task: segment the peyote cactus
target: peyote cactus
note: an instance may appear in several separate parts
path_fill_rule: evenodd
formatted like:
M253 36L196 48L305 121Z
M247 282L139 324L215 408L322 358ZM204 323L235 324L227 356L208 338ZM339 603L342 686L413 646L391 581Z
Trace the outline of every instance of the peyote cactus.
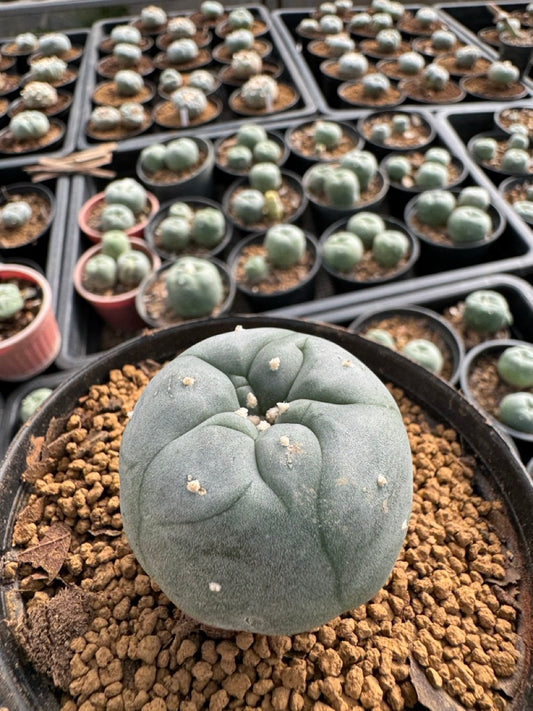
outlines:
M393 181L401 183L403 179L411 174L412 168L410 161L405 156L399 155L393 155L385 162L385 167L388 177Z
M241 80L246 80L255 75L261 74L263 67L263 62L261 57L256 51L248 49L244 49L234 53L232 57L231 66L232 71L235 77Z
M499 293L492 290L477 290L467 295L464 304L463 317L464 321L469 328L482 333L495 333L501 329L511 325L514 321L507 301L504 296Z
M102 212L100 220L101 231L106 232L114 230L126 230L134 226L136 221L135 216L131 210L125 205L120 204L115 204L106 205Z
M377 43L379 52L386 54L391 54L397 51L401 44L402 38L400 32L393 28L380 30L376 36Z
M141 9L140 18L142 27L148 30L155 30L164 25L167 21L167 15L164 9L158 6L150 5Z
M9 128L16 139L23 142L29 140L38 139L46 135L50 129L50 122L44 113L34 110L24 110L12 117L9 124Z
M121 43L140 45L142 41L142 33L133 25L126 24L124 25L117 25L111 30L110 37L113 45Z
M415 16L416 21L424 28L430 27L430 26L438 21L438 14L433 8L429 7L422 7L416 11Z
M364 246L362 241L357 235L350 231L344 230L332 234L323 242L323 255L325 263L331 268L340 272L351 272L354 267L361 261L364 251Z
M412 124L410 116L406 114L395 114L392 119L392 130L393 134L400 135L405 134L411 127L412 129Z
M114 259L117 260L120 255L132 249L130 240L127 234L121 230L111 230L104 233L100 245L101 249L101 253L110 256Z
M265 109L271 111L278 97L279 91L276 80L267 75L260 74L252 77L241 87L241 95L243 100L248 107L258 110Z
M396 350L396 342L394 336L389 332L385 329L377 328L372 328L365 332L365 337L379 344L387 347L393 350Z
M262 218L265 207L265 197L261 191L254 189L244 189L235 195L232 202L232 208L237 218L242 222L249 225L259 222Z
M18 229L26 224L32 218L32 208L25 200L19 200L14 202L8 202L0 211L0 223L3 228L10 230Z
M139 215L144 211L148 203L148 198L145 188L138 182L131 178L124 178L115 180L108 184L105 189L105 199L108 204L119 204L124 205L130 209L134 215Z
M529 136L526 128L526 132L519 132L511 133L507 142L508 147L523 150L527 150L529 146Z
M192 72L189 77L189 86L199 89L205 94L209 94L215 90L217 83L216 77L208 70L198 69Z
M402 354L409 358L430 371L435 374L440 374L444 364L444 359L442 353L436 344L423 338L409 340L402 349Z
M457 206L463 206L467 205L479 208L484 211L487 211L490 206L491 199L488 190L482 187L476 186L468 186L461 190L457 198Z
M126 97L131 97L140 93L144 86L144 78L137 72L130 69L122 69L115 74L114 81L117 93L121 96Z
M109 255L98 253L87 260L84 271L84 283L87 289L94 293L102 293L114 287L117 281L117 263L115 259Z
M348 23L348 31L356 31L361 28L369 26L373 16L366 12L356 12L350 19Z
M32 80L45 82L56 83L60 82L63 78L67 69L67 63L58 57L52 56L34 60L30 64L30 73Z
M254 161L258 163L278 163L282 156L282 148L275 140L265 139L267 140L257 142L252 151Z
M528 345L520 345L522 344L508 347L502 352L497 361L497 368L498 374L502 380L513 387L522 389L533 387L533 347Z
M526 200L520 200L513 203L513 207L516 213L523 219L530 224L533 223L533 202Z
M226 224L224 215L221 210L211 207L208 207L197 210L193 217L191 235L193 240L199 245L208 249L212 249L220 243L226 232Z
M32 52L36 50L38 46L38 39L35 34L29 32L18 34L15 38L15 44L19 52L23 53L27 53Z
M502 423L516 430L530 434L533 433L533 395L529 392L518 392L508 394L500 401L499 410L499 418Z
M186 38L191 39L196 35L197 31L196 25L194 23L189 17L178 16L180 17L174 17L168 20L166 31L172 38L177 40Z
M507 85L518 81L520 76L520 70L509 61L506 60L502 62L498 61L492 62L487 71L487 76L490 82L496 86L503 87Z
M156 143L146 147L140 152L140 162L142 169L150 173L155 173L166 166L165 157L166 159L167 149L165 145Z
M253 152L246 146L237 144L229 149L226 155L227 165L231 170L240 171L249 170L253 162Z
M407 256L410 247L409 240L405 234L398 230L385 230L376 234L372 244L372 252L375 259L379 265L388 268L396 267L403 258Z
M449 72L443 67L437 64L433 63L426 66L424 70L424 78L428 86L435 91L441 91L447 84L450 78Z
M455 244L461 244L480 241L486 239L492 231L492 222L490 216L485 212L477 208L468 205L455 208L448 217L446 225L447 231L450 237Z
M369 28L372 32L377 33L386 29L392 28L393 23L393 19L388 13L384 12L376 12L373 16L372 14L369 24Z
M442 51L449 51L453 48L457 41L457 38L455 34L449 30L439 29L432 33L431 38L431 42L432 46L435 50Z
M430 161L439 163L445 166L449 166L452 160L452 156L448 150L441 147L435 146L428 149L424 155L424 161Z
M139 250L135 250L131 249L119 255L116 261L117 267L117 277L120 284L129 289L136 288L147 275L151 272L152 266L150 259L145 253Z
M405 8L403 4L394 0L387 2L387 7L386 12L391 16L394 21L398 21L404 16L405 12Z
M351 170L356 176L360 186L361 192L365 192L369 187L376 176L378 171L377 161L374 155L368 151L355 149L345 154L341 160L341 167Z
M139 102L124 102L119 108L119 112L121 117L121 125L128 129L138 129L145 123L146 117L144 107Z
M254 23L254 17L252 13L244 7L233 9L228 15L227 22L228 27L232 30L243 29L250 29Z
M224 11L224 7L222 3L218 2L218 0L204 0L200 6L200 11L203 16L208 19L214 20L219 18L223 15Z
M324 194L328 203L335 207L342 208L347 208L355 206L360 198L360 185L357 177L354 172L346 168L338 167L331 170L324 178Z
M56 56L60 57L69 52L72 48L71 42L68 36L63 33L55 32L45 34L40 37L38 43L38 50L42 55L47 57Z
M324 192L324 186L326 178L333 172L334 168L328 163L318 163L309 168L304 177L308 188L308 189L312 194L319 195Z
M269 276L270 272L267 260L263 255L258 254L246 259L243 266L247 281L253 285L258 284Z
M251 187L264 193L270 190L277 190L281 187L282 181L281 171L277 165L273 163L257 163L250 169L249 176L249 180Z
M313 18L305 17L297 24L296 30L300 33L309 35L316 34L320 33L320 26L318 20Z
M25 423L38 409L53 392L52 388L46 387L41 387L33 390L22 399L19 409L19 421Z
M528 173L531 160L529 152L518 148L510 148L502 155L501 166L502 170L512 173L523 174Z
M19 313L24 307L24 298L22 293L16 284L9 282L0 283L0 323L11 319Z
M401 548L407 528L412 498L412 463L408 440L399 410L389 392L372 372L349 352L324 339L283 329L242 329L214 336L189 348L161 370L145 389L123 434L120 456L121 508L127 538L142 567L182 611L207 625L284 636L309 630L369 600L387 580Z
M354 52L348 52L339 57L337 62L338 68L338 74L341 79L358 79L365 75L369 67L366 57L361 53L353 51Z
M115 129L119 127L121 123L121 114L119 109L108 106L97 106L92 111L90 115L90 122L96 131L106 131Z
M471 45L467 45L459 48L455 51L455 61L458 68L465 69L472 69L481 56L481 50L477 46Z
M364 96L372 98L378 98L385 94L390 88L390 80L383 74L377 72L375 73L367 74L362 78L363 92Z
M160 75L158 85L159 90L167 94L170 94L183 86L183 78L179 71L173 68L165 68Z
M426 189L445 187L449 182L448 170L446 166L437 161L425 160L421 165L416 173L415 180L416 184L419 188Z
M267 139L267 133L264 127L257 124L249 123L251 124L244 124L237 130L237 144L245 146L252 150L256 144Z
M416 75L424 68L425 64L424 56L414 51L409 51L401 54L398 58L398 67L401 73L409 75Z
M337 123L330 121L319 120L314 123L314 139L315 145L318 151L323 150L330 150L336 148L341 142L343 134L342 127Z
M276 268L286 269L296 264L303 258L306 248L306 242L305 235L302 229L295 225L289 224L278 224L268 229L265 235L263 244L267 252L268 261Z
M189 120L194 120L201 116L208 106L206 95L199 89L192 87L182 87L171 94L170 100L174 108L180 115L185 114Z
M448 218L456 206L456 199L453 193L449 191L437 189L422 192L416 201L415 212L419 220L425 224L432 226L441 226L446 225Z
M169 215L160 222L159 229L159 235L163 248L171 252L180 252L189 244L191 236L191 226L189 220L176 216Z
M343 22L341 18L335 15L325 15L319 19L319 25L320 31L327 35L334 35L339 33L343 31Z
M178 39L169 44L166 50L166 54L169 62L172 64L181 65L190 62L198 57L199 53L199 49L194 40L187 38L181 38L183 39Z
M366 211L362 211L353 215L348 221L346 229L360 238L366 250L371 248L376 235L386 229L383 219L376 213Z
M164 161L167 168L178 173L189 170L199 162L200 158L200 151L197 143L191 138L184 137L173 140L166 144Z
M116 59L120 67L125 68L130 68L136 66L140 62L142 55L140 47L136 45L124 43L117 43L113 49L113 55Z
M372 126L371 133L371 138L373 142L383 144L391 137L392 133L390 126L386 123L377 123Z
M251 31L244 29L240 30L237 30L227 35L224 40L224 45L232 56L233 55L238 52L252 49L256 39Z
M478 137L473 140L472 149L475 157L483 161L489 161L495 156L498 149L498 143L494 138L488 137Z
M20 94L27 109L43 109L54 106L58 100L58 95L57 91L53 86L45 82L31 81L21 90Z
M355 49L355 43L347 33L343 32L338 33L338 34L326 36L325 41L328 51L329 56L332 57L337 58L348 52L353 52Z
M167 302L175 314L184 318L190 318L206 316L212 313L214 309L222 303L224 296L224 287L220 273L216 266L209 260L191 257L182 257L175 262L166 273L165 280L167 291Z
M182 218L189 221L192 221L194 214L194 212L188 204L184 202L175 202L170 205L169 210L169 215Z
M284 215L284 209L282 201L279 194L276 190L267 190L264 194L265 201L264 210L264 215L269 221L280 222Z

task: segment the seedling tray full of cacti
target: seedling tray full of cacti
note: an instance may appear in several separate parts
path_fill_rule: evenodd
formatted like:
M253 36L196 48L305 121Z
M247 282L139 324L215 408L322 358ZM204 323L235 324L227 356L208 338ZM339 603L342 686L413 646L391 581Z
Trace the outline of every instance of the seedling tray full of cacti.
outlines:
M124 104L136 103L139 98L144 110L140 128L121 132L123 125L133 118L125 115L112 130L121 131L118 151L142 147L173 134L178 135L192 129L198 135L211 132L213 124L235 130L243 121L257 120L264 124L275 122L282 118L289 120L312 114L316 109L313 97L292 56L278 35L267 9L259 4L246 9L261 27L261 33L252 42L263 55L262 60L264 74L270 76L269 82L275 81L273 99L268 98L265 107L248 104L248 93L256 94L258 89L251 86L241 77L236 78L231 56L235 51L232 44L230 53L226 46L230 41L210 30L197 39L202 46L192 47L193 40L187 37L188 26L175 28L175 40L167 30L151 37L137 64L133 65L144 72L143 85L136 95L130 86L123 87L124 71L131 72L130 57L117 59L106 53L107 44L120 34L121 28L136 19L127 17L95 23L91 32L86 90L79 127L78 144L81 149L114 134L98 132L98 113L93 113L98 104L102 107L111 95L112 109L123 114L129 110L120 106ZM239 29L234 43L246 45L254 36L250 30ZM179 18L169 14L169 22L192 23L187 13L180 13ZM189 51L197 55L186 61L177 61ZM112 75L119 66L122 73ZM110 71L106 63L113 61ZM240 73L248 69L240 65ZM126 99L119 94L127 91ZM115 96L117 81L119 96ZM181 103L177 106L176 92ZM267 95L271 86L264 88Z

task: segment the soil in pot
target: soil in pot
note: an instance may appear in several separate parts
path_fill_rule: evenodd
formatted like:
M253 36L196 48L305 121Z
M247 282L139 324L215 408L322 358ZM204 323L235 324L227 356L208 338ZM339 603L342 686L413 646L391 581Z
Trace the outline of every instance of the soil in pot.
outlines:
M405 95L402 89L391 85L378 96L373 96L369 94L362 80L358 80L354 82L347 82L340 85L337 92L340 99L350 105L357 106L362 106L372 108L387 108L396 106L403 102Z
M206 30L208 29L199 29L191 38L199 48L203 48L208 47L212 39L212 34ZM165 51L171 43L175 41L176 37L171 34L173 33L164 31L159 33L156 39L156 45L158 49Z
M480 75L468 76L461 79L460 86L467 92L473 96L491 101L517 100L525 97L529 94L526 86L520 81L512 82L502 85L498 85L491 81L485 73Z
M399 21L397 26L400 31L411 35L426 36L431 36L436 30L443 29L448 29L445 23L438 18L429 24L421 22L412 12L405 12Z
M341 129L342 133L339 141L330 148L323 143L317 143L316 136L317 124L324 123L320 121L312 121L303 123L287 131L286 135L286 139L290 149L298 156L302 156L310 162L315 161L328 162L338 160L349 151L362 148L362 143L360 138L357 133L351 125L334 122Z
M358 121L357 128L366 141L383 149L391 149L404 150L421 148L429 143L434 135L434 130L428 122L421 114L414 112L407 113L395 112L378 112L362 118ZM373 132L375 127L383 124L388 127L386 138L378 142ZM407 124L404 131L395 130L395 119L398 115L406 118Z
M54 421L43 438L36 441L25 478L32 493L15 526L13 542L19 552L19 561L8 560L3 574L9 580L19 577L28 618L21 623L25 647L37 667L64 689L63 709L70 711L101 698L108 707L177 709L185 703L215 708L232 701L266 707L275 699L293 700L302 708L343 703L377 709L393 704L414 707L430 680L437 685L432 692L443 709L451 694L457 703L475 703L474 694L458 675L476 676L476 691L489 708L503 708L506 696L499 688L517 680L524 655L519 652L519 635L526 609L521 591L519 556L513 558L503 526L502 503L478 492L479 466L463 447L461 435L445 423L434 421L398 388L389 386L402 412L412 448L414 472L414 505L404 547L388 583L373 600L317 629L300 635L275 637L224 631L200 625L176 609L138 564L123 533L119 507L118 449L125 425L142 391L161 365L149 360L113 370L103 382L90 386L73 411ZM61 571L50 575L39 571L39 548L34 550L36 567L24 562L49 531L68 545L54 548ZM38 628L47 630L40 638L36 633Z
M39 109L49 117L60 116L68 111L73 101L73 95L69 92L60 90L58 93L58 99L55 104ZM22 97L12 102L9 108L8 115L11 117L23 111L30 109L27 105Z
M39 138L32 138L24 140L17 139L8 127L0 131L0 153L13 154L23 154L47 149L52 147L62 139L65 133L65 127L64 123L53 117L50 121L50 127L47 133Z
M390 79L396 82L406 79L421 75L422 69L414 75L412 72L408 73L401 69L398 59L381 59L376 66L377 70L383 73Z
M531 192L533 189L533 179L521 178L508 178L499 185L499 190L507 202L512 205L525 222L529 224L533 224L533 211L516 209L515 203L531 203Z
M63 73L61 77L56 80L51 80L47 82L49 83L57 89L66 87L72 84L77 80L78 76L78 70L69 66L68 66ZM28 82L34 80L31 71L29 73L23 76L21 81L24 86Z
M4 321L0 321L0 343L17 335L32 323L41 309L43 298L41 288L34 282L19 278L11 278L9 279L1 279L1 283L12 283L16 285L21 292L24 299L24 307L12 318Z
M249 31L256 37L265 34L269 29L268 25L263 20L258 17L255 17ZM219 38L224 39L227 35L233 31L231 27L227 25L227 18L222 18L215 24L215 33Z
M419 101L422 103L432 103L437 104L456 103L464 99L465 93L457 83L450 78L441 89L434 89L429 85L424 76L418 78L410 79L400 82L400 87L408 98L414 101Z
M503 176L508 175L527 175L533 173L533 150L529 147L521 150L529 154L529 160L525 169L521 166L505 163L504 157L512 147L509 142L509 135L500 135L491 132L474 136L468 143L468 148L471 154L480 165ZM495 150L491 158L484 158L476 146L483 139L494 139L494 144Z
M97 73L102 77L108 79L112 79L118 71L124 69L124 66L113 54L100 60L97 65ZM149 57L142 55L139 61L135 64L127 67L146 77L153 72L155 67L152 61Z
M228 152L237 145L239 145L238 134L236 133L229 136L218 139L215 143L215 158L216 164L219 168L228 173L235 176L244 175L248 173L249 168L238 170L234 168L229 168L228 163ZM266 135L267 140L275 142L280 147L280 157L275 163L281 168L286 162L289 156L289 150L282 136L277 133L269 130ZM253 164L261 162L254 157L252 149L252 158Z
M16 91L19 87L21 79L19 75L2 72L0 74L0 96L5 96L11 94Z
M144 119L142 125L135 127L128 126L121 123L116 127L108 129L99 129L94 126L94 122L90 120L87 122L85 132L90 139L97 141L119 141L134 137L143 133L149 129L153 123L152 117L149 110L144 109Z
M450 51L454 52L465 46L465 43L458 39L456 39L455 43L451 48L449 47L442 49L435 47L432 37L418 37L412 41L411 45L413 50L429 57L438 57Z
M234 69L231 64L227 64L220 69L218 73L219 80L225 85L233 87L240 87L248 80L245 78L240 78L235 75ZM278 79L284 71L284 66L279 62L268 60L262 63L261 73L272 77L273 78Z
M277 82L278 90L278 94L276 98L270 106L262 108L254 108L248 105L244 99L240 89L238 89L230 95L229 104L231 110L238 114L245 116L254 116L258 117L280 112L286 111L294 106L299 101L299 95L294 87L283 82Z
M222 101L213 97L207 97L207 106L203 112L189 121L186 125L182 122L182 118L179 111L178 112L170 101L162 102L156 105L152 113L152 116L155 123L164 128L175 129L191 127L203 125L216 120L222 111Z
M112 37L105 37L100 44L98 48L101 53L107 54L112 53L114 49L115 43ZM141 39L139 46L142 52L146 52L152 48L154 43L153 39L145 35Z
M15 192L7 192L4 188L3 195L4 200L0 202L0 210L7 204L23 201L29 204L31 211L31 216L28 221L18 228L6 228L0 220L0 250L4 249L8 250L14 248L24 245L29 244L41 236L48 226L53 216L53 208L49 200L45 194L39 191L19 193Z
M146 81L140 91L133 95L127 96L123 95L118 91L116 83L113 81L99 83L93 92L92 99L95 104L107 106L118 107L127 102L134 102L143 104L149 102L153 97L155 93L155 87L150 83Z
M233 206L235 198L243 191L249 189L249 185L242 183L235 187L230 194L224 196L223 203L228 212L229 217L237 227L244 231L262 232L276 224L294 221L302 211L302 204L306 201L301 187L295 181L283 176L282 183L277 192L282 209L280 214L276 216L270 216L265 213L260 221L252 223L246 223L239 218Z
M402 54L410 51L411 47L409 42L405 41L401 42L398 48L391 52L385 52L381 50L378 41L375 39L365 39L360 42L360 50L367 58L380 60L383 59L396 59Z
M435 60L436 64L445 68L451 76L460 77L471 75L485 74L491 63L491 61L484 57L477 57L474 64L469 68L458 66L456 55L452 53L438 56Z
M234 52L225 43L221 43L213 49L212 54L213 59L220 63L227 65L230 65L232 61ZM272 51L272 45L269 41L262 39L256 39L249 49L255 52L263 59L264 59L270 55Z
M193 59L179 63L172 63L169 58L166 52L161 52L157 54L153 61L156 68L162 71L169 68L175 69L181 72L186 72L205 67L211 62L211 53L209 49L204 48L199 50L198 55Z
M513 106L497 111L494 116L495 123L499 128L508 133L512 133L511 128L514 124L520 124L526 127L530 138L533 138L533 108L527 107Z
M392 187L410 191L421 191L430 187L436 187L431 185L425 186L417 182L418 173L423 165L427 164L428 160L424 151L410 151L402 153L402 157L408 160L411 167L410 172L399 180L394 179L389 170L387 165L389 160L394 160L396 154L389 154L383 161L381 165L384 171L388 176ZM450 156L450 163L446 166L447 172L447 180L445 184L439 187L446 188L458 185L465 177L467 172L463 163L456 158Z

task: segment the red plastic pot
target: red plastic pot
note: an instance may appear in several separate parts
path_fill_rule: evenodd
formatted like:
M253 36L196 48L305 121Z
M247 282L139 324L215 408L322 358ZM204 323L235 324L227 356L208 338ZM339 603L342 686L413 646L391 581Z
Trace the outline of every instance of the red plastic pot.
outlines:
M100 244L96 244L83 253L76 263L73 275L74 286L79 295L90 303L104 321L112 327L122 331L132 332L146 325L137 313L135 305L137 295L139 291L138 287L118 295L103 295L90 292L83 285L83 275L87 261L101 250ZM159 256L142 238L131 237L132 248L144 252L151 260L153 270L157 269L161 263Z
M85 235L94 243L99 243L102 237L102 232L91 227L88 222L88 218L95 205L101 202L105 199L105 192L101 191L90 198L82 205L78 215L78 225ZM144 230L150 218L159 208L160 204L158 198L153 194L147 191L147 196L150 206L150 213L144 217L141 221L125 231L130 237L137 237L142 238L144 234Z
M34 320L25 328L13 336L0 341L0 379L7 381L19 381L28 379L44 371L55 359L59 351L61 338L59 329L52 306L52 293L49 283L41 273L29 267L16 264L0 264L0 281L11 279L23 279L36 284L42 292L42 302L40 310Z

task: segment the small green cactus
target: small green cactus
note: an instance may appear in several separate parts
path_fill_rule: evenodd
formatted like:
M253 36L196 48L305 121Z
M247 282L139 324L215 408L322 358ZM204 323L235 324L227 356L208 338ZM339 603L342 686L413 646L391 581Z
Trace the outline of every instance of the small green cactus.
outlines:
M385 223L381 217L375 213L366 211L362 211L351 216L347 224L346 229L360 238L366 250L371 248L376 235L386 229Z
M376 235L373 241L372 248L373 256L380 266L387 268L396 267L400 262L409 252L410 245L409 240L405 234L398 230L384 230Z
M328 51L329 57L337 58L348 52L351 52L355 50L355 43L347 33L343 32L338 33L338 34L326 36L325 41Z
M164 25L167 21L167 15L164 9L158 6L150 5L141 9L140 18L142 27L148 30L155 30Z
M241 88L241 95L243 100L248 107L258 110L265 109L271 111L278 97L279 93L278 85L275 79L267 75L261 74L250 78Z
M458 48L455 52L455 61L458 68L468 70L473 68L478 60L481 56L481 49L473 45L468 45Z
M392 119L392 130L393 134L398 135L403 135L412 127L411 118L406 114L395 114Z
M32 110L24 110L12 117L9 124L9 129L18 141L23 141L41 138L47 134L50 129L50 123L46 115L40 111Z
M254 17L252 13L244 7L233 9L228 15L227 22L228 27L232 30L243 29L250 29L254 23Z
M36 50L38 46L38 39L35 34L29 32L18 34L15 38L15 44L19 52L23 53L27 53L32 52Z
M376 12L373 16L372 14L369 24L369 30L377 34L381 31L392 28L393 24L393 19L388 13L384 12Z
M149 257L143 251L131 249L119 255L117 259L117 276L119 283L130 289L136 288L141 282L152 270L152 265Z
M388 176L392 181L400 183L402 182L404 178L410 175L412 171L412 167L410 161L404 155L393 155L385 162L385 167Z
M390 127L387 123L377 123L372 126L371 133L371 139L374 143L383 144L388 140L389 140L392 134L392 131Z
M326 199L333 207L344 208L354 207L360 199L360 184L356 174L352 171L346 168L339 167L334 169L324 177L324 192Z
M394 336L389 332L385 329L377 328L371 328L364 334L366 338L391 349L396 351L396 342Z
M425 61L423 56L415 51L409 51L401 54L398 58L398 67L401 73L413 76L419 73L425 67Z
M197 31L196 25L194 23L190 18L182 16L174 17L168 20L166 31L174 40L185 39L191 39L196 35Z
M130 240L127 234L121 230L111 230L104 233L100 244L101 248L101 253L110 256L116 260L123 253L131 250L132 248Z
M449 72L443 67L437 64L433 63L426 66L423 73L425 81L430 88L435 91L441 91L447 84L450 78Z
M278 163L282 156L282 150L279 144L275 140L267 139L259 142L254 146L252 153L253 153L253 160L258 163Z
M188 116L189 120L194 120L201 116L207 108L208 104L205 94L199 89L192 87L182 87L171 94L170 100L176 111L181 114L184 113Z
M521 30L521 26L520 19L515 17L505 17L496 21L496 27L498 34L509 32L512 34L516 34Z
M305 175L305 181L310 192L315 195L321 195L324 191L324 186L326 178L334 171L334 168L330 165L326 163L318 163L309 168Z
M486 239L492 231L492 222L490 216L485 212L478 208L467 205L465 206L456 207L449 216L446 225L448 234L455 244L460 244L480 241Z
M175 314L184 318L202 317L211 314L216 307L222 303L224 296L224 287L219 270L209 260L190 257L182 257L175 262L166 273L165 278L168 304Z
M501 166L502 170L512 173L525 174L529 172L530 160L529 152L518 148L510 148L502 155Z
M416 215L422 223L432 226L442 226L446 225L448 218L456 206L456 199L453 193L449 191L437 189L422 192L416 201L415 210Z
M362 28L369 26L372 19L372 16L367 12L356 12L350 19L348 25L348 31L356 31Z
M339 146L343 136L342 127L337 123L330 121L319 120L314 123L314 140L317 150L331 150Z
M358 180L361 192L365 192L368 188L378 173L378 166L376 158L370 151L355 149L342 156L340 163L342 167L351 170L356 176Z
M51 57L44 57L30 62L30 73L32 80L54 83L60 82L63 78L67 69L68 64L58 57L53 56Z
M518 81L520 76L520 70L509 61L506 60L502 62L498 61L492 62L487 71L487 77L491 83L498 87L504 87L507 85Z
M320 26L318 20L312 18L304 17L298 24L296 28L298 32L305 34L318 34L320 31Z
M226 155L227 164L230 169L233 170L242 172L250 169L253 163L253 153L247 146L236 144L229 149Z
M232 57L231 66L232 71L235 77L241 80L246 80L255 75L261 74L263 67L263 62L261 57L254 49L244 49L234 53Z
M186 137L171 140L166 146L164 160L166 167L171 170L178 173L190 170L193 166L197 165L200 159L200 151L198 145L193 139Z
M431 43L433 48L438 51L449 51L453 48L457 41L457 38L455 34L449 30L439 29L432 33L431 38Z
M97 106L92 111L90 115L90 122L96 131L106 131L113 130L119 127L121 123L121 115L119 109L108 106Z
M114 81L117 93L121 96L126 97L134 96L140 93L144 86L144 78L137 72L130 69L121 69L115 74Z
M237 218L246 225L251 225L260 221L263 216L265 205L265 197L261 191L254 189L244 189L234 196L232 203L232 208Z
M141 214L146 208L148 204L148 198L146 190L140 183L132 178L124 178L113 181L106 186L105 191L105 199L108 204L119 204L127 206L135 215Z
M220 243L224 236L226 231L226 224L223 212L217 208L207 207L196 211L193 218L192 225L192 239L199 245L207 248L212 249Z
M275 190L269 190L264 193L265 200L264 215L269 221L280 222L284 215L284 210L282 202L278 192Z
M387 3L387 8L386 12L391 16L394 21L399 21L403 17L405 13L405 9L404 5L400 2L393 0Z
M361 80L363 88L363 92L364 96L372 98L378 98L385 94L390 88L390 81L385 75L378 72L367 74Z
M518 392L508 394L500 401L499 410L499 418L502 423L516 430L530 434L533 433L533 395L529 392Z
M0 210L0 223L5 229L12 230L18 229L27 223L32 218L32 209L28 202L22 200L14 202L9 202Z
M97 293L101 293L113 288L117 281L117 262L109 255L98 253L87 260L84 271L84 281L87 289L92 292Z
M21 90L20 94L27 109L43 109L54 106L58 100L58 95L57 91L53 86L46 82L31 81Z
M140 45L142 41L142 34L135 26L127 24L122 25L117 25L113 27L110 33L110 37L113 45L121 43Z
M60 57L70 51L72 48L71 42L68 36L63 33L55 32L45 34L40 37L38 43L38 50L42 55L47 57L56 56Z
M507 142L508 147L516 149L527 150L529 146L529 136L526 128L526 132L521 132L511 133Z
M257 124L249 123L251 124L244 124L237 130L237 144L246 146L252 151L256 144L267 139L267 133L264 127Z
M187 38L181 38L173 41L166 49L166 53L169 63L178 65L185 64L197 58L199 54L199 49L194 40Z
M448 170L446 166L439 162L428 160L423 162L416 173L415 180L417 187L424 189L441 188L446 186L449 181Z
M121 68L131 68L135 66L140 62L142 55L141 48L137 45L122 43L117 43L113 49L113 55Z
M507 347L500 355L497 362L497 370L499 375L502 380L513 387L520 388L529 388L533 387L533 347L528 345L523 345L519 345Z
M170 94L182 87L184 82L181 73L176 69L169 67L162 71L159 78L158 85L159 90L166 94Z
M457 198L457 206L463 206L467 205L478 208L486 212L490 206L490 194L485 188L477 186L468 186L461 190Z
M169 215L182 218L191 222L194 216L194 212L188 204L184 202L173 202L170 206L168 211Z
M357 235L350 231L344 230L332 234L323 242L323 256L326 264L336 271L348 273L359 263L362 258L364 251L364 246L362 241Z
M347 80L359 79L367 73L369 67L367 59L362 53L353 51L343 54L337 61L339 78Z
M169 215L160 222L158 231L162 246L166 250L170 252L180 252L189 244L191 237L191 225L188 219L181 217Z
M268 229L265 235L263 244L267 252L268 261L276 268L286 269L292 266L299 262L304 256L306 248L306 241L304 232L298 226L290 224L278 224Z
M224 45L232 57L235 53L246 50L251 50L255 42L255 38L252 32L246 29L242 29L229 33L224 40Z
M127 230L134 226L136 221L135 216L131 209L125 205L119 204L110 204L105 206L102 212L100 220L101 231L106 232L114 230Z
M335 15L325 15L319 19L319 23L320 31L327 35L334 35L339 33L343 31L343 22L341 18Z
M422 7L417 10L415 14L415 19L422 27L426 28L430 26L438 21L438 14L433 8L429 7Z
M206 94L210 94L215 90L217 83L215 76L210 71L203 69L197 69L192 72L189 77L189 86L199 89Z
M533 202L526 200L521 201L517 201L513 203L513 207L517 214L528 223L533 223Z
M0 283L0 322L8 321L18 314L24 307L24 298L22 293L16 284L9 282Z
M249 180L251 187L264 193L270 190L278 190L282 184L282 175L278 166L273 163L257 163L250 169L249 176Z
M440 374L444 364L444 359L442 353L436 344L426 339L421 338L408 341L400 352L404 355L435 374Z
M386 54L391 54L395 52L400 48L402 40L400 32L393 28L380 30L376 36L376 40L379 52Z
M472 150L475 157L482 161L490 161L496 155L498 148L498 143L494 138L488 137L476 137L472 144Z
M140 103L128 101L130 102L125 102L119 107L119 111L121 118L121 125L128 129L136 129L142 127L146 119L144 107Z
M477 290L467 295L464 304L463 317L464 321L468 327L481 333L487 333L492 334L512 324L513 318L507 301L504 296L497 292L492 290Z
M449 166L452 160L452 156L448 150L441 147L435 146L428 149L424 155L424 161L430 161L439 163L445 166Z
M41 387L33 390L22 399L19 409L19 418L20 422L25 423L37 410L54 391L48 387Z
M247 281L254 285L266 280L270 273L270 269L266 258L262 255L255 255L250 257L244 262L243 266Z
M204 0L200 6L200 11L203 16L208 19L214 20L219 18L223 15L224 11L224 7L222 3L217 0Z

